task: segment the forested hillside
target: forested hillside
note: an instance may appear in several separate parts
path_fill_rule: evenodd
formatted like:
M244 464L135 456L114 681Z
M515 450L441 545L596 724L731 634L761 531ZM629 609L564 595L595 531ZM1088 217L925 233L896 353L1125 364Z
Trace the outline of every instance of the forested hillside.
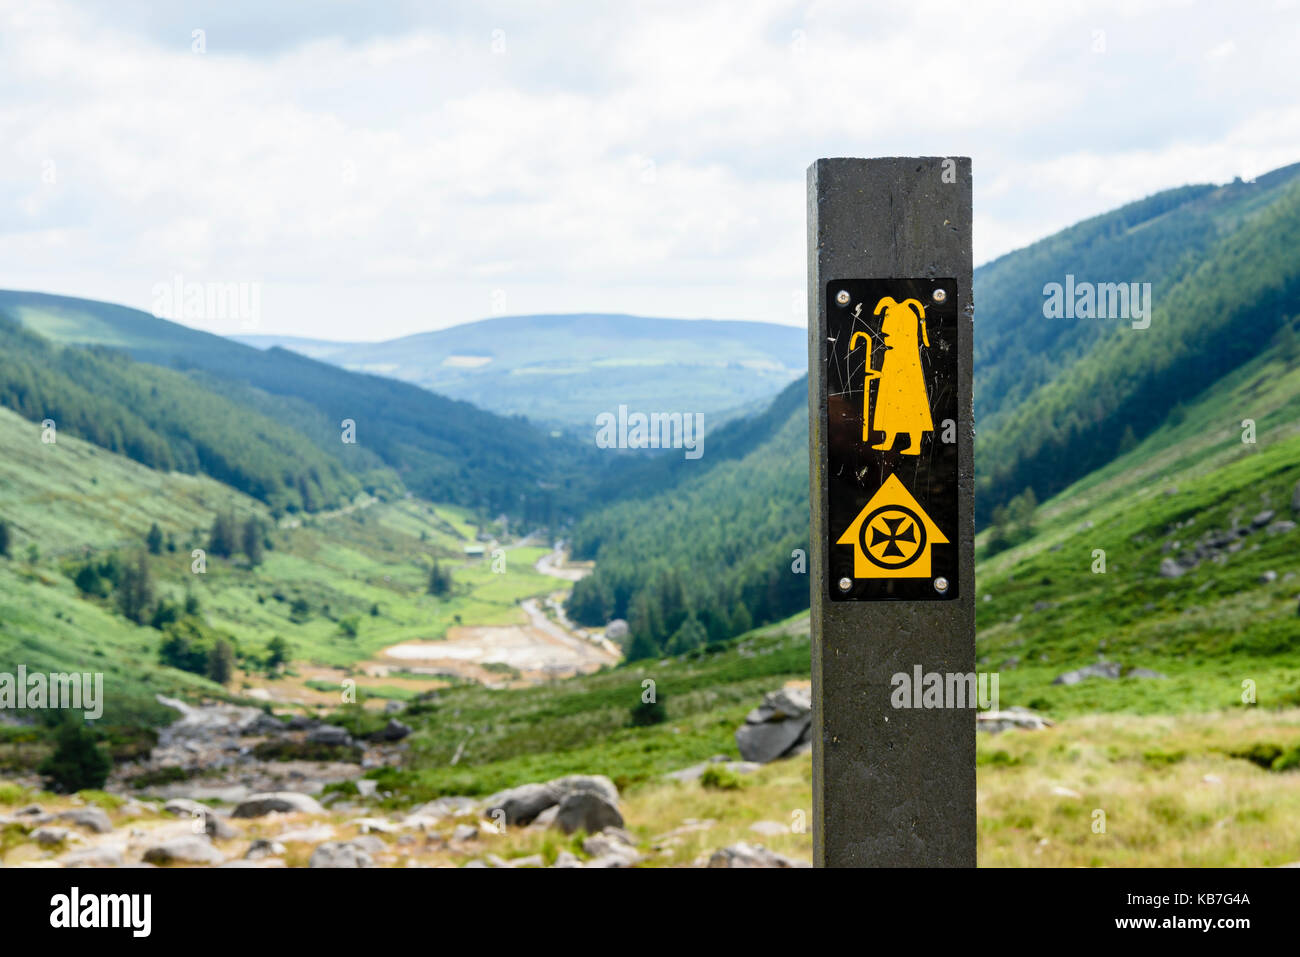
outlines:
M318 447L282 423L205 390L182 374L134 362L124 355L104 348L57 347L0 315L0 403L38 424L49 419L58 433L79 437L155 469L206 474L267 504L275 511L314 510L347 502L361 489L358 480ZM32 428L32 442L39 441L37 427Z
M385 480L372 474L378 465L393 470L413 492L432 499L521 516L531 522L549 522L570 513L585 499L592 448L552 436L521 419L505 418L392 379L354 373L280 349L263 351L124 307L73 298L23 292L0 292L0 315L9 315L39 334L59 342L102 345L125 351L137 361L176 369L245 408L267 414L287 403L287 424L309 437L317 447L370 482ZM356 445L349 449L342 440L344 419L355 422Z
M1078 225L976 271L975 399L977 431L977 522L985 523L995 508L1029 488L1043 501L1156 429L1178 404L1188 402L1219 378L1253 357L1290 318L1300 314L1300 262L1293 253L1300 243L1300 167L1280 169L1251 183L1237 182L1221 187L1197 186L1168 191ZM1148 329L1120 319L1050 319L1043 314L1045 283L1064 283L1068 274L1080 282L1151 282L1154 308Z
M665 651L677 653L742 633L755 625L778 620L808 605L808 581L791 552L807 548L807 378L789 385L762 417L730 424L709 440L719 452L748 446L747 454L704 459L687 465L704 467L694 472L682 466L653 494L620 503L583 519L571 535L575 557L596 559L596 573L576 584L568 608L575 620L598 625L613 617L627 617L632 632L631 658L647 657Z

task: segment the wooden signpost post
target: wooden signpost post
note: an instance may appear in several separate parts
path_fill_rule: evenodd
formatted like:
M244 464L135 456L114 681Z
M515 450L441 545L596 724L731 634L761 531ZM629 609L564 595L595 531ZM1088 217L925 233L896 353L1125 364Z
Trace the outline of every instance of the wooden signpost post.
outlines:
M961 686L951 678L974 675L971 167L968 158L819 159L808 172L809 284L809 355L814 861L817 866L975 866L975 703L912 693L916 679L937 674L941 690Z

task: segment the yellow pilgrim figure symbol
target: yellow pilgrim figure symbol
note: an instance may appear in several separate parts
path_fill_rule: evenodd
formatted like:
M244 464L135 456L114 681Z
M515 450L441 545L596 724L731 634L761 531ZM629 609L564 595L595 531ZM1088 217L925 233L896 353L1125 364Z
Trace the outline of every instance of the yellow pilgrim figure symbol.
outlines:
M920 455L922 434L934 430L920 354L920 346L930 347L925 322L924 308L917 299L909 299L900 304L891 297L882 297L876 306L874 315L884 314L879 333L885 347L880 370L871 368L871 355L868 351L863 386L863 442L869 441L872 430L886 433L881 443L871 446L875 450L890 451L899 432L910 435L909 445L901 450L902 454ZM873 418L870 400L870 382L874 378L879 379ZM850 338L850 352L855 348L859 337L870 341L869 334L859 331Z
M852 545L854 549L854 578L863 579L931 577L931 550L934 544L947 544L949 540L922 508L896 475L891 473L885 482L835 543L841 545Z

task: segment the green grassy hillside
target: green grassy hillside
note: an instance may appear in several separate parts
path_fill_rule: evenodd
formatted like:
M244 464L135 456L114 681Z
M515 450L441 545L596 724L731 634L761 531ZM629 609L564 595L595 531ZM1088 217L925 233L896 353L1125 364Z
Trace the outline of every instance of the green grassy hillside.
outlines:
M1244 678L1257 680L1261 703L1300 705L1300 532L1293 523L1300 523L1300 346L1285 334L1273 348L1227 377L1134 448L1038 508L1034 536L1015 547L979 563L979 653L984 667L1003 673L1003 684L1021 704L1033 703L1068 713L1135 708L1142 710L1202 710L1239 704ZM1169 681L1089 681L1074 687L1050 686L1050 679L1062 670L1095 662L1099 657L1167 672ZM1243 442L1243 420L1254 421L1255 442Z
M128 622L109 600L79 594L72 575L82 565L117 553L127 561L145 553L145 534L156 523L167 545L146 558L159 599L182 605L188 595L197 600L202 627L227 635L251 662L263 657L273 635L287 640L292 657L303 664L348 665L387 645L409 638L436 639L458 620L481 624L522 622L518 599L551 591L555 583L531 567L541 549L521 549L511 555L504 573L494 573L488 563L465 560L463 547L476 531L466 511L413 498L384 502L363 495L348 508L274 523L265 505L207 477L157 471L66 434L44 445L35 426L6 409L0 411L0 515L11 527L10 558L0 558L0 671L13 673L15 668L104 671L109 688L108 715L118 720L163 718L153 692L186 689L219 695L221 687L157 663L162 630ZM241 554L228 559L208 555L205 573L193 572L192 549L208 549L209 528L218 512L263 519L270 548L256 568ZM435 559L452 571L452 592L441 599L426 593L430 568ZM355 637L340 626L348 618L358 623Z

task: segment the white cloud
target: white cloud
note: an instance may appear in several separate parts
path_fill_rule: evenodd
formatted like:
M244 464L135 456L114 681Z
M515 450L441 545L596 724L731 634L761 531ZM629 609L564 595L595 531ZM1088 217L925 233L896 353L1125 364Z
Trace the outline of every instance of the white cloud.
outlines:
M994 17L985 5L960 3L679 3L631 8L501 5L444 8L441 21L391 13L367 30L352 5L324 5L302 23L234 2L222 21L126 4L115 19L98 6L0 2L0 286L97 296L148 309L152 285L173 277L262 283L264 330L344 339L385 337L477 318L492 312L494 290L506 291L510 312L583 310L801 321L790 302L804 282L804 169L817 155L973 155L975 163L976 260L987 260L1082 218L1159 189L1262 172L1300 158L1300 115L1289 101L1291 51L1300 39L1294 7L1241 8L1231 20L1185 3L1020 4ZM207 53L190 52L190 26L207 29ZM505 53L493 52L493 30L503 31ZM1094 30L1105 31L1104 53L1094 51Z

